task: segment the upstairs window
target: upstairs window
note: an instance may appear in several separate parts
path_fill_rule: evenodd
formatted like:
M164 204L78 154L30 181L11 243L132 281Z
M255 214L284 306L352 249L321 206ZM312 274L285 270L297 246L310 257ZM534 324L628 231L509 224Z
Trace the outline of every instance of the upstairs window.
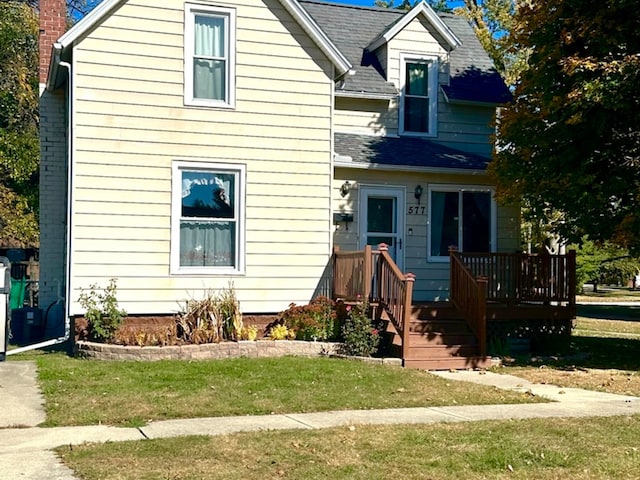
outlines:
M400 128L402 133L412 135L436 136L436 127L438 66L436 58L413 57L401 56L401 69L402 75L400 117Z
M235 11L231 9L215 8L192 4L187 4L185 15L185 104L189 105L204 106L233 107L235 100Z

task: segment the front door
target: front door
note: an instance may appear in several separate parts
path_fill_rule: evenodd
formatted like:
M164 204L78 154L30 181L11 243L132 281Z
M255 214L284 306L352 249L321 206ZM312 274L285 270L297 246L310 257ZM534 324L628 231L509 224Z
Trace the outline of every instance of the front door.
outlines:
M369 245L376 246L381 243L386 243L389 247L389 253L402 271L404 262L403 238L404 226L404 204L405 192L404 188L394 187L382 187L364 186L360 189L359 208L359 234L360 248Z

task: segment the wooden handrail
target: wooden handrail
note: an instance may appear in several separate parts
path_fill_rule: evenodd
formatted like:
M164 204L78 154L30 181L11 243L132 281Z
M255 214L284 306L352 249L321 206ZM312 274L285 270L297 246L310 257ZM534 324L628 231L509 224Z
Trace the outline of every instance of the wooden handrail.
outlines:
M415 275L402 273L388 252L387 244L380 244L377 250L372 250L371 246L365 246L364 250L344 252L334 246L333 263L333 282L332 293L334 299L339 298L349 301L364 299L377 304L379 309L384 310L402 340L402 351L403 359L407 357L409 349L410 328L412 304L413 284L415 280Z
M454 249L450 249L450 295L451 301L455 307L461 314L478 341L480 356L485 356L487 351L487 329L486 306L487 288L488 280L486 276L482 276L475 277L469 268L463 264L460 253Z

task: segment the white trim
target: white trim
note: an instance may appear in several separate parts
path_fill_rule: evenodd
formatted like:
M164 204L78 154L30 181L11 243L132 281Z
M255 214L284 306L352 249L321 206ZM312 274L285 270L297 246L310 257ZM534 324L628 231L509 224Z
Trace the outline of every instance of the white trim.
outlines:
M420 14L424 15L431 24L441 36L446 43L450 51L462 45L461 41L454 33L440 18L430 6L423 0L416 5L408 12L390 29L370 43L367 47L368 50L373 51L391 40L413 20Z
M352 66L348 60L330 40L322 30L296 0L278 0L293 17L334 65L338 72L338 78L351 70ZM88 14L61 37L57 42L60 46L60 54L96 26L114 10L128 0L104 0ZM57 76L59 58L52 55L49 70L49 75ZM47 87L51 89L55 86L48 80Z
M438 92L439 60L437 56L429 55L418 55L406 53L401 53L399 57L400 66L400 88L398 130L401 136L436 137L438 133L437 123L438 119L437 111L438 109ZM406 82L406 68L408 63L412 63L427 64L429 79L428 87L429 115L429 132L422 132L406 131L404 123Z
M70 29L57 40L62 45L63 49L67 47L83 36L89 31L106 16L110 14L112 10L128 1L126 0L104 0Z
M413 172L439 174L454 174L480 176L478 175L487 176L486 170L466 169L461 169L445 167L427 167L404 165L391 165L375 163L371 163L353 162L351 158L337 154L334 158L334 167L354 169L382 171L407 172ZM346 158L351 159L348 161L342 160Z
M296 0L279 0L284 7L294 18L334 65L338 73L336 79L350 72L352 65L344 55L334 44L308 13Z
M182 160L176 160L172 161L171 220L170 267L170 275L244 275L246 267L245 255L246 205L246 165ZM236 267L180 267L180 229L182 198L182 177L181 172L184 170L221 171L237 174L238 181L235 189L234 204L236 215Z
M367 222L367 200L369 196L391 197L396 199L396 211L395 226L397 230L395 234L396 244L396 249L395 262L400 269L404 270L406 244L405 239L405 227L406 221L405 216L406 190L406 186L380 185L374 185L362 184L359 187L358 204L358 240L359 248L364 248L366 241L368 229ZM386 232L379 236L389 236Z
M235 108L235 82L236 50L236 10L232 8L217 7L189 3L185 3L184 19L184 106L195 106L227 108L231 109ZM223 18L225 29L225 58L226 62L225 81L225 100L195 98L193 91L193 71L194 45L194 27L196 14L201 14Z
M460 195L464 192L485 192L491 194L490 203L490 251L494 253L497 249L497 205L495 199L495 188L491 186L476 185L436 184L428 184L427 193L427 201L428 207L427 222L426 226L427 230L427 262L449 262L449 256L431 256L431 241L432 237L431 232L432 205L431 194L434 192L456 192ZM464 220L458 222L458 230L457 234L458 240L458 247L463 251L465 245L460 245L463 237L463 224ZM459 204L459 218L462 218L462 201Z
M397 98L398 94L396 93L393 94L389 93L376 93L360 92L356 92L340 90L335 90L335 97L352 98L364 99L379 100L392 100Z

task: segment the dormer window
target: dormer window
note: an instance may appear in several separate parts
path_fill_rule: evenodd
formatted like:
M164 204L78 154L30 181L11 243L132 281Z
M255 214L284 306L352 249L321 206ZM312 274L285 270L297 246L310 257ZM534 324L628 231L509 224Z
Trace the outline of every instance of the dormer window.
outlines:
M401 133L406 135L435 136L437 132L437 96L438 74L438 63L436 58L402 55L400 59L402 76L401 80L400 127Z

